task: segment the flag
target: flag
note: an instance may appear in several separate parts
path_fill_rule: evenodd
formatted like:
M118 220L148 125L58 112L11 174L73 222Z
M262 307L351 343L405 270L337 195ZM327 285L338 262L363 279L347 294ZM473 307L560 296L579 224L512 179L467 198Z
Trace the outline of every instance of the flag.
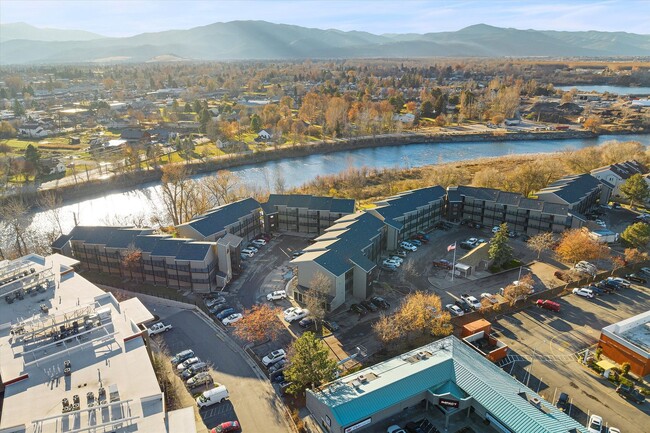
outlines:
M448 246L447 249L448 252L452 251L456 249L456 244L454 241L454 243Z

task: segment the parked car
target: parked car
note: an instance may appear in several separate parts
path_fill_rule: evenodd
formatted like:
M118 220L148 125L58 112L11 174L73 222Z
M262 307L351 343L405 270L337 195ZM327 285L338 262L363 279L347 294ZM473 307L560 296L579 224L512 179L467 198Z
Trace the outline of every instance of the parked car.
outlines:
M394 260L389 259L385 259L382 263L383 266L392 266L396 267L396 268L400 266L400 263Z
M605 293L611 293L616 289L613 289L607 285L608 284L604 281L601 281L595 284L595 286L600 290Z
M602 433L603 423L603 419L599 416L594 414L590 416L590 417L587 425L589 433Z
M255 239L251 241L251 244L258 248L262 246L264 246L268 243L263 239Z
M268 370L270 375L271 374L276 373L282 369L286 366L288 362L287 362L286 358L278 361L269 366Z
M560 395L556 404L557 408L563 411L567 411L568 408L570 403L568 394L561 392Z
M216 316L221 312L228 309L233 309L231 308L233 307L226 303L224 303L212 308L210 311Z
M246 253L252 253L254 254L258 252L259 251L256 247L252 246L249 245L249 246L241 250L241 252Z
M231 433L240 432L241 428L237 420L224 422L215 427L211 429L210 433Z
M630 281L636 283L641 284L645 284L647 283L647 279L642 276L641 275L632 273L634 274L626 274L625 278Z
M591 289L583 288L573 288L572 293L577 295L580 296L590 299L594 297L594 293Z
M420 240L416 239L413 239L413 238L409 240L410 243L416 246L421 246L422 242Z
M339 330L340 329L339 325L335 322L333 321L323 320L323 322L322 323L325 328L332 332L335 332Z
M178 353L173 357L172 356L171 362L173 365L177 365L186 360L192 357L194 357L194 352L190 349L186 350L185 350Z
M475 247L473 244L466 242L468 241L464 241L459 244L460 248L467 250L471 250Z
M560 310L560 304L556 302L549 300L538 299L536 302L536 305L541 308L557 312L561 311Z
M230 315L223 319L222 320L222 324L227 326L237 322L243 318L243 314L239 313L235 313Z
M240 254L240 257L245 260L249 259L247 258L251 258L255 255L254 254L251 250L251 252L243 252L243 250Z
M193 364L188 368L184 370L181 374L181 378L182 377L184 381L192 377L201 372L207 371L208 369L208 364L204 362L198 362L194 364Z
M409 242L404 241L400 243L400 247L408 251L417 251L417 247Z
M490 303L494 304L498 303L498 299L493 295L489 293L483 293L479 296L481 296L481 299L488 299Z
M476 310L480 309L481 308L481 304L476 297L467 294L463 294L462 296L461 294L461 299L469 305L471 309Z
M289 307L283 311L283 315L285 319L285 321L287 317L291 315L297 310L300 308L296 307Z
M177 372L179 372L179 373L183 371L192 365L199 362L201 360L197 357L192 357L190 358L189 358L177 365Z
M633 386L629 386L621 384L616 388L616 392L622 397L626 398L628 400L632 401L637 404L642 404L646 399L644 395L640 392Z
M167 324L167 325L162 322L159 322L152 325L147 330L148 335L150 336L154 335L171 330L172 329L172 325Z
M386 265L382 264L382 265L380 268L385 271L390 273L395 272L397 271L397 267L394 265Z
M642 267L639 272L646 275L650 277L650 267Z
M218 296L213 298L207 299L205 303L208 308L210 308L218 304L220 304L226 302L226 301L225 297L221 296Z
M492 231L493 234L495 234L500 230L500 226L494 226L491 231Z
M407 432L398 425L392 425L387 428L387 433L405 433Z
M378 307L371 302L367 300L365 300L360 302L361 305L370 312L374 312L378 311Z
M306 252L303 251L294 251L292 254L292 258L296 258L300 256Z
M214 381L211 375L207 372L201 372L190 378L186 382L187 387L191 389L204 385L208 384L212 384Z
M443 259L438 259L440 260L433 260L432 264L433 264L434 267L446 269L452 269L452 263L447 260Z
M401 258L405 258L407 256L408 252L405 250L400 250L396 253L397 255L397 256Z
M464 312L461 308L456 305L452 304L447 304L445 307L450 313L453 316L463 316Z
M352 312L356 313L362 316L366 315L369 312L364 307L359 304L355 304L357 303L350 305L349 311Z
M599 296L603 295L607 293L611 293L611 291L604 289L599 288L598 286L591 285L584 287L587 289L592 290L595 296Z
M253 257L253 256L256 252L249 248L244 248L246 249L242 249L240 253L242 255L244 255L248 257Z
M227 317L235 313L236 312L234 308L229 308L222 311L216 315L217 319L221 321Z
M373 296L370 300L373 304L377 306L378 308L386 310L386 309L390 308L390 304L383 298L378 296Z
M271 293L267 294L267 299L268 301L272 301L284 299L288 296L285 290L277 290L279 291L274 291Z
M199 410L206 407L219 403L223 403L225 399L229 397L229 393L227 389L223 384L203 392L196 400Z
M298 323L300 327L305 328L312 327L315 323L315 319L311 317L306 317L302 319Z
M619 277L608 277L607 280L616 282L618 285L624 288L629 288L631 284L630 281L627 280Z
M403 262L405 260L401 257L394 255L392 257L391 255L388 259L392 260L400 264L400 266Z
M408 422L405 424L405 428L408 433L425 433L423 429L418 425L414 422Z
M287 315L285 315L285 319L288 323L292 323L296 321L298 321L305 317L309 315L309 311L308 309L296 308L291 314Z
M286 358L286 352L282 349L278 349L271 352L264 357L263 357L262 361L263 365L267 367L281 360Z
M463 310L464 313L468 313L472 312L472 309L468 303L462 299L458 299L460 300L455 301L455 305L456 305Z

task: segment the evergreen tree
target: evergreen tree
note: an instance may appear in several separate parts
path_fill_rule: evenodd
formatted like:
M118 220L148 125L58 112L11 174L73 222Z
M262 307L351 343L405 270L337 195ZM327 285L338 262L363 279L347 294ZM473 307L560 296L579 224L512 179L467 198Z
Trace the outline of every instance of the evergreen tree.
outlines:
M636 203L642 203L650 197L650 189L644 177L640 174L635 174L629 178L621 185L620 189L623 194L630 199L630 205L634 205Z
M639 249L646 249L650 241L650 225L642 222L639 222L628 226L621 235L621 238L631 245Z
M490 245L489 252L489 256L493 261L493 265L498 268L500 268L509 262L513 259L513 249L508 243L508 228L506 223L502 223L499 227L499 229L492 239Z
M251 121L250 126L252 131L256 133L260 131L261 129L261 122L260 118L257 114L253 114L251 117Z
M289 364L284 373L285 378L291 383L287 391L292 394L297 394L307 389L330 381L334 379L337 368L336 362L329 357L329 351L325 344L311 332L306 332L294 342L289 352Z

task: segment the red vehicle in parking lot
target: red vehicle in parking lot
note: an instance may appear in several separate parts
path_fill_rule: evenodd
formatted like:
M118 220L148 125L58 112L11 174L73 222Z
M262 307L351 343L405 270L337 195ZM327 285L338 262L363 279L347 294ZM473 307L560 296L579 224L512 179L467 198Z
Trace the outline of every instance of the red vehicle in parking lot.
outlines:
M434 267L442 268L445 269L452 269L452 263L444 259L439 259L441 260L434 260L432 263Z
M538 299L536 302L536 305L541 308L557 312L561 311L560 310L560 304L556 302L549 300Z

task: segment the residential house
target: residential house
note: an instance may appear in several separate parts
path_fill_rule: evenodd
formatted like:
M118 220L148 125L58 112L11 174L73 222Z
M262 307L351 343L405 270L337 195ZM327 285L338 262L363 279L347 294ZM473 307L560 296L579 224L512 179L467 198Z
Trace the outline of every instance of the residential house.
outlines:
M127 140L128 144L143 144L149 142L151 137L150 133L142 129L136 128L130 128L124 129L121 133L120 138L123 140Z
M408 239L420 231L430 231L437 222L441 220L444 214L445 199L446 193L445 189L439 186L434 186L408 191L375 203L376 207L367 211L386 223L387 229L387 250L397 250L400 242Z
M279 231L320 234L340 218L354 212L355 204L354 199L340 199L329 197L321 197L309 195L285 194L271 194L267 202L261 205L264 212L264 226L267 232Z
M267 141L271 139L272 137L272 133L269 132L263 129L264 130L259 131L258 134L258 139Z
M304 249L304 254L291 261L297 268L298 284L292 295L297 302L304 303L309 296L313 296L310 292L314 278L321 273L330 283L326 298L327 310L334 310L352 298L365 299L371 294L372 282L375 278L381 254L386 248L386 229L384 223L373 215L365 212L359 212L341 217L320 236L315 239L315 243Z
M18 134L23 137L30 138L41 138L46 137L52 134L52 131L45 129L45 127L38 123L23 123L18 129Z
M621 193L620 188L623 183L632 176L636 174L645 175L649 170L641 163L635 160L631 160L620 163L613 164L591 170L591 175L597 179L609 183L613 188L612 195L615 197L620 197Z
M64 173L66 172L66 165L58 159L53 158L51 159L41 159L40 162L44 175L54 175Z

